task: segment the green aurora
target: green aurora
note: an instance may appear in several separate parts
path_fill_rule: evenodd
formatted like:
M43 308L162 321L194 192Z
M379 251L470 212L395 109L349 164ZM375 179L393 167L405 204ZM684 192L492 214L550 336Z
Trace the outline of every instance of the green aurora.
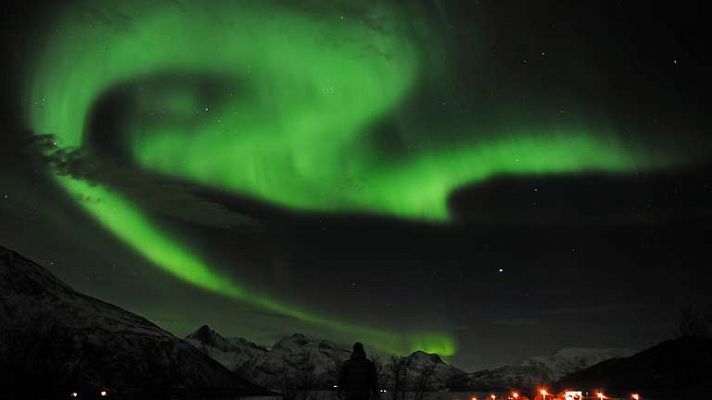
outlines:
M153 173L259 200L300 212L357 213L445 223L450 220L447 198L456 189L502 175L539 174L568 174L589 171L621 174L659 168L677 163L677 156L624 143L614 131L599 131L585 125L544 128L502 126L502 130L482 132L471 122L444 123L440 130L458 132L457 139L438 140L390 155L376 148L371 135L378 123L394 112L416 91L421 77L428 73L427 47L438 46L435 39L419 44L402 10L373 2L360 17L338 12L314 13L282 6L279 2L228 2L154 3L104 1L102 22L87 17L88 6L77 3L56 18L42 47L38 48L27 69L25 108L27 121L34 132L56 134L59 149L87 148L91 116L98 101L116 88L131 88L127 110L118 127L134 167ZM382 350L400 353L417 349L449 356L456 352L455 340L446 332L391 332L320 316L250 290L248 285L227 277L155 221L141 207L139 202L104 184L58 174L57 181L97 221L157 267L193 285L354 338L358 337ZM159 80L162 75L176 77L208 76L221 81L220 95L210 96L189 86ZM417 132L413 135L437 137L440 132Z

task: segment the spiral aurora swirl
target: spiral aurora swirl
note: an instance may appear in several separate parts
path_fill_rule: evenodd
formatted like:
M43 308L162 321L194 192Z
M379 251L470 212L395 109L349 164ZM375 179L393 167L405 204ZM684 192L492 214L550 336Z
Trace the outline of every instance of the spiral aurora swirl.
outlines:
M482 132L469 123L446 124L440 129L464 131L456 140L439 138L439 132L417 132L434 137L435 146L415 146L389 155L373 144L373 128L403 105L432 66L425 66L426 50L438 43L419 43L401 10L374 2L360 8L358 13L342 13L334 3L320 14L284 5L279 2L152 2L103 1L74 3L57 16L47 30L46 40L30 60L26 75L25 116L34 133L55 133L60 149L90 147L92 114L101 100L120 89L126 109L111 129L121 133L121 140L134 168L277 205L299 212L362 213L447 223L450 218L446 199L455 189L502 175L533 174L567 174L590 170L621 174L644 169L656 169L676 162L676 157L624 144L615 133L592 131L584 126L504 128L498 132ZM161 270L199 287L371 343L384 351L403 352L418 349L450 356L455 352L455 340L443 332L391 332L324 317L250 290L247 284L225 276L142 210L139 201L108 185L56 173L57 182L99 223ZM206 87L190 82L214 82Z

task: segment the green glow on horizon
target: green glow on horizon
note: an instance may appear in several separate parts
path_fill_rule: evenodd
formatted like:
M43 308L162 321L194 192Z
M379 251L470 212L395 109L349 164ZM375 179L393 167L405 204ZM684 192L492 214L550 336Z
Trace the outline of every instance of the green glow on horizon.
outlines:
M500 175L573 173L590 170L620 173L658 167L671 161L620 145L613 132L592 132L584 127L557 128L552 130L525 128L484 134L466 122L452 128L468 138L430 149L420 148L398 158L376 153L366 138L373 126L395 110L412 93L423 71L421 49L406 32L396 9L373 7L370 21L290 10L272 3L191 3L182 7L176 4L105 1L104 5L120 14L113 23L98 23L81 16L82 7L71 8L58 19L45 46L38 50L27 77L26 117L34 132L56 134L63 149L85 145L88 119L97 100L120 85L136 89L131 98L133 106L119 128L127 135L129 153L141 169L303 211L371 213L419 220L448 221L447 196L455 189ZM448 334L422 333L401 335L320 317L256 293L220 273L141 211L140 204L109 188L58 175L58 181L101 224L159 268L191 284L326 328L361 336L383 350L400 352L418 349L448 356L456 352L455 342ZM221 99L205 99L189 88L147 83L160 75L217 77L224 85ZM152 118L163 111L167 118Z

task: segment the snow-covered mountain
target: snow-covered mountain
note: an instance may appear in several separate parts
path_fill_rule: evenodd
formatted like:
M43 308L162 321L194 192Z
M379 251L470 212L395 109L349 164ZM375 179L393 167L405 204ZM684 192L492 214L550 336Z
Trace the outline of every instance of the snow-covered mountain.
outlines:
M380 376L379 380L384 388L392 388L396 381L395 376L399 373L401 386L413 391L424 385L428 390L446 389L479 390L502 389L552 383L571 373L582 370L603 361L632 355L633 351L626 349L565 348L551 355L527 358L517 363L497 368L468 373L446 363L437 355L418 351L401 358L384 355L376 355ZM187 340L217 361L243 377L268 388L283 389L285 384L298 387L331 388L336 383L338 367L350 354L349 350L332 342L314 339L298 334L282 338L270 347L261 346L241 338L226 338L208 327L204 326L187 336Z
M188 336L186 340L229 369L243 377L266 387L280 389L286 385L329 388L335 384L338 367L349 355L348 351L331 342L315 340L300 334L284 337L268 349L241 338L225 338L207 326L203 326Z
M349 350L330 341L310 338L301 334L295 334L282 338L269 348L255 344L242 338L225 338L207 326L203 326L188 336L186 340L237 374L265 387L283 390L285 385L300 387L331 389L336 383L339 365L351 355ZM464 372L444 362L438 355L417 351L401 359L400 371L404 372L406 386L410 388L418 384L424 384L430 389L438 389L446 387L453 375L464 374ZM375 358L382 386L387 387L393 384L394 366L392 357L376 354Z
M552 355L527 358L517 363L498 368L479 371L470 374L469 383L472 387L486 389L498 389L514 387L526 387L554 382L571 373L582 370L606 360L631 356L633 350L613 348L607 349L585 348L566 348L556 352Z
M117 307L77 292L57 279L43 267L7 249L0 247L0 392L23 392L23 397L52 396L62 392L62 398L72 391L93 391L106 389L121 397L144 396L150 392L155 399L170 394L229 395L268 393L240 378L184 341L161 329L145 319Z
M455 379L465 375L464 371L446 363L436 354L427 353L422 351L417 351L404 358L407 374L406 386L412 390L436 390L449 388ZM397 360L393 360L385 365L386 375L388 381L393 383L393 367Z

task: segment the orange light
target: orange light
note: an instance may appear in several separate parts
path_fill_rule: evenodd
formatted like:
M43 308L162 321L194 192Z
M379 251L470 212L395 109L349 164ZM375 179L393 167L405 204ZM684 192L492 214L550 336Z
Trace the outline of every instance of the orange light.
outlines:
M636 393L633 393L631 396L633 400L638 400L640 399L640 395Z
M512 392L512 397L516 399L519 397L519 393L517 392Z
M599 392L596 394L599 399L604 399L606 398L604 394L601 392Z
M546 396L548 393L546 389L542 389L541 388L540 393L542 396Z
M494 400L495 398L496 400L496 397L493 393L492 395L491 393L490 398Z

